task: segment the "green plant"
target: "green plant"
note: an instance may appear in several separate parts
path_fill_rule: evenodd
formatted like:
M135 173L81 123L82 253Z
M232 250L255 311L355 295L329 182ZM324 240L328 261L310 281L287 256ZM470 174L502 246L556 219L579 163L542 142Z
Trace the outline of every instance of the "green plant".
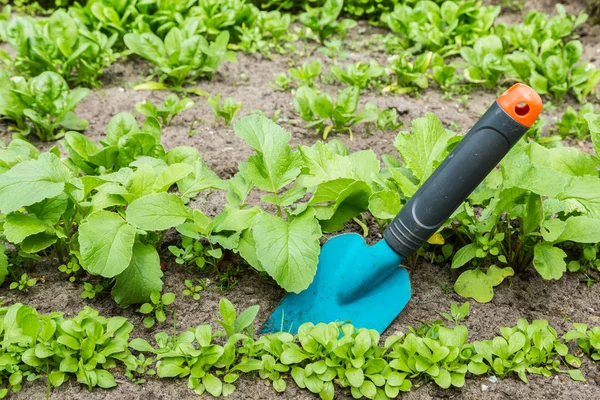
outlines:
M396 5L393 12L384 15L383 19L392 31L400 35L399 39L402 47L416 54L424 50L431 50L444 56L457 54L463 46L470 46L478 39L491 33L496 19L500 11L500 6L482 6L481 1L470 0L465 2L450 0L445 0L440 5L427 1L418 1L413 5L402 2Z
M345 60L348 56L348 51L344 49L344 44L342 40L338 39L333 39L324 41L324 45L317 50L332 59Z
M447 320L456 324L457 324L468 316L470 307L470 302L465 302L459 307L456 303L452 303L451 308L450 314L446 313L442 313L442 316Z
M148 101L136 103L135 108L137 112L148 117L153 117L160 121L163 126L169 125L170 123L176 115L193 107L194 101L185 97L181 99L175 94L169 94L163 101L160 108Z
M572 369L562 370L561 367L572 368L579 368L582 362L576 357L569 354L567 346L559 340L556 330L550 326L546 320L535 320L530 324L524 319L520 319L515 327L509 328L501 328L502 336L489 340L472 343L475 353L471 358L468 367L470 372L478 375L490 371L501 378L510 373L516 373L520 379L527 383L528 381L526 373L533 373L545 376L551 376L553 372L567 373L573 380L586 381L579 369Z
M143 320L144 327L148 329L154 326L156 322L163 323L166 319L166 313L170 311L170 309L166 307L170 305L175 301L176 294L172 293L165 293L161 295L157 290L150 293L150 302L142 304L137 311L147 316Z
M322 68L322 63L318 59L311 62L306 62L301 66L294 68L290 68L287 73L295 80L298 86L316 87L316 79L320 76ZM282 82L283 84L282 78L279 78Z
M502 0L502 5L507 8L523 13L525 5L525 0Z
M211 44L203 36L173 27L163 39L151 32L137 33L129 33L124 36L124 41L131 52L151 62L155 68L155 74L159 77L159 82L142 84L139 88L157 89L170 87L162 82L168 81L173 88L180 90L186 81L212 75L223 61L235 62L235 54L227 50L230 36L227 31L220 33Z
M3 328L3 342L0 348L6 361L0 370L0 376L3 383L8 382L8 387L0 389L0 396L5 397L9 391L20 392L22 383L38 379L44 374L48 382L48 390L52 387L59 387L73 376L91 391L94 387L109 388L116 386L116 382L110 370L117 367L117 363L131 366L132 356L128 349L127 341L133 326L123 317L106 318L99 316L97 311L86 306L75 318L66 318L60 313L56 312L42 316L33 309L22 304L15 304L0 311Z
M136 384L142 384L146 382L145 376L152 376L156 375L156 369L151 368L154 361L153 357L146 357L142 352L137 358L133 357L132 362L135 363L135 368L131 369L128 368L125 372L125 376Z
M193 300L198 301L200 298L200 292L205 291L207 287L205 281L196 278L196 282L200 285L196 285L190 280L185 280L184 282L186 289L183 290L183 295L188 296L192 296Z
M590 327L589 330L587 324L574 323L573 326L574 329L569 331L563 336L563 340L569 342L575 340L577 340L578 347L593 360L596 361L600 360L600 327Z
M326 139L331 131L338 132L348 132L352 138L352 126L360 122L372 122L377 121L379 114L377 107L365 107L362 112L356 114L359 98L359 89L355 87L348 87L339 92L335 101L327 93L318 93L314 90L306 86L302 86L295 91L294 98L294 106L304 120L310 122L306 126L309 128L315 127L318 132L322 132L323 139Z
M223 120L226 125L230 125L236 116L242 108L242 103L240 102L236 103L232 97L227 97L222 102L220 93L219 93L213 97L208 98L207 102L212 108L217 120Z
M84 284L84 289L81 294L80 297L84 299L88 299L91 300L95 298L99 294L105 291L105 287L101 284L92 284L84 281L83 286Z
M587 121L585 115L593 113L595 110L594 104L591 103L587 103L582 106L578 112L571 106L569 106L562 116L561 120L557 122L556 126L561 137L573 136L577 139L582 140L588 137L590 134Z
M81 272L81 267L79 262L76 257L72 257L67 264L61 264L58 268L59 271L65 273L68 277L70 282L75 282L78 276Z
M480 38L475 42L473 47L464 47L460 50L460 54L470 66L464 70L464 75L467 80L472 83L481 83L490 88L496 86L499 80L508 70L508 64L504 58L504 51L502 41L497 35L490 35Z
M43 21L27 17L21 17L15 16L7 21L0 21L0 37L7 41L16 52L16 57L12 65L18 72L31 77L35 77L46 71L52 71L62 76L67 82L77 85L97 86L105 68L111 65L118 56L112 49L118 37L114 34L109 37L97 30L89 30L76 19L72 18L66 11L58 9L48 19Z
M318 37L320 43L324 43L325 39L334 34L340 34L343 40L347 31L357 25L356 21L349 19L345 19L338 23L337 20L342 10L344 2L343 0L326 0L322 7L310 8L305 12L299 15L299 19L301 23L312 30Z
M294 81L292 77L290 77L285 73L280 73L275 76L275 78L274 82L270 84L274 89L282 91L286 91L290 89L291 89L291 85Z
M7 73L0 69L0 116L15 122L16 126L10 128L23 136L27 136L33 131L41 141L49 141L61 138L66 130L83 130L87 127L88 122L76 116L73 111L81 100L89 94L89 90L84 88L70 90L64 79L58 74L54 72L44 72L34 78L27 80L22 77L15 77L11 79Z
M385 71L383 67L375 60L372 60L368 63L360 62L348 65L345 70L336 65L331 65L331 71L338 80L345 84L357 87L362 90L370 86L375 87L379 86L381 81L380 81Z
M435 66L442 67L444 63L443 59L438 55L431 52L427 52L418 56L411 62L406 54L390 58L387 69L388 75L394 75L396 81L382 89L385 92L402 93L408 93L418 91L429 87L429 77L428 70Z
M16 289L22 292L28 292L29 288L35 286L38 280L37 278L29 278L28 274L27 273L23 273L20 277L18 281L16 280L9 285L9 288L12 290Z

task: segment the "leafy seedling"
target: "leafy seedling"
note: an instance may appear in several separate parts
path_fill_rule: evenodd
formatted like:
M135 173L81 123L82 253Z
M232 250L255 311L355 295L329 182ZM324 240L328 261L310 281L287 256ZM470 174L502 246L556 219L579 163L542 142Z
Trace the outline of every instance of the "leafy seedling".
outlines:
M470 303L466 302L459 307L456 303L452 303L450 313L442 313L442 316L447 320L456 324L458 324L469 315Z
M169 125L176 115L193 107L194 101L185 97L181 99L175 94L170 94L165 98L160 107L160 108L149 101L147 101L136 103L135 108L137 112L148 117L153 117L160 121L162 126Z
M338 23L337 20L342 10L344 4L344 0L326 0L322 7L314 8L310 8L305 12L299 15L299 21L317 35L321 45L330 35L339 34L344 39L348 30L357 26L357 22L350 19L345 19Z
M16 290L27 293L30 288L36 285L36 284L38 280L37 278L29 278L28 274L27 273L23 273L19 279L18 281L11 282L10 286L8 287L12 290Z
M183 295L187 296L191 296L197 302L200 298L200 292L206 291L207 287L206 283L200 279L196 279L196 281L200 285L196 285L190 280L185 280L184 282L186 289L183 290Z
M153 291L150 296L150 302L142 304L141 306L137 311L147 316L143 320L144 327L148 329L154 326L156 322L163 323L166 319L166 313L171 310L167 307L175 301L176 295L173 293L165 293L161 296L160 292Z
M105 291L105 286L102 284L93 284L86 282L84 284L83 282L84 288L84 289L81 294L80 297L84 299L88 299L91 300L95 298L99 294Z
M221 95L220 93L210 98L206 102L213 108L213 112L216 117L216 119L224 121L226 125L230 125L233 121L236 116L242 108L242 102L236 103L232 97L228 97L221 101Z

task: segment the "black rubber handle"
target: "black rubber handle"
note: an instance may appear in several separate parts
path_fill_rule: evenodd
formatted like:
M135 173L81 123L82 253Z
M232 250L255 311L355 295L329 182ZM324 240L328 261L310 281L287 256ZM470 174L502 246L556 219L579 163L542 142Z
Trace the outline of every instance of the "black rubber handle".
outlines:
M385 240L396 252L405 257L409 256L428 240L498 164L529 128L516 121L495 101L488 110L406 204L384 233Z

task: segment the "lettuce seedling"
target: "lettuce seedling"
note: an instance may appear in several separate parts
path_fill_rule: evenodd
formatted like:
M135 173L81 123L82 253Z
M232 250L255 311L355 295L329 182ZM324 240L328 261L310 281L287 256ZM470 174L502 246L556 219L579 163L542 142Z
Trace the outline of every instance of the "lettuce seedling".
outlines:
M235 53L227 50L230 36L227 31L220 33L213 42L209 43L204 37L175 27L168 32L164 40L152 32L136 33L129 33L124 36L125 43L131 52L151 62L155 68L155 74L159 77L160 83L156 84L143 84L140 88L167 88L163 81L169 81L175 89L181 89L184 83L189 80L194 80L201 77L209 77L218 70L219 65L224 61L235 62Z
M299 19L301 23L312 30L317 36L322 45L326 38L334 34L340 34L342 38L345 38L347 31L353 28L357 25L356 21L349 19L345 19L338 23L337 20L342 10L344 2L343 0L326 0L322 7L314 8L310 8L305 12L299 15Z
M301 66L294 68L289 68L288 73L296 82L297 86L302 86L315 87L317 78L320 76L322 68L322 63L318 59L311 62L306 62ZM283 83L282 79L280 78L281 83Z
M144 303L137 311L147 316L143 320L144 327L148 329L154 326L156 322L163 323L166 319L166 312L171 311L166 307L174 302L176 295L173 293L165 293L161 295L157 290L150 293L150 302Z
M556 126L561 137L573 136L579 140L585 140L590 134L587 120L584 115L595 112L593 103L587 103L582 106L578 113L572 106L568 106L567 109L562 116L560 121L557 122Z
M589 330L587 324L575 323L573 325L574 329L567 332L563 337L564 340L568 342L575 340L577 340L578 347L595 361L600 361L600 327L591 327Z
M61 138L66 130L83 130L87 127L88 122L76 116L73 111L81 100L89 94L89 90L84 88L70 90L65 80L58 73L47 71L29 80L22 77L16 77L10 78L6 72L0 70L0 116L15 121L16 125L13 129L23 136L27 136L33 131L41 141L49 141Z
M470 0L465 2L449 0L443 1L440 5L427 1L418 1L413 5L402 3L396 5L393 12L384 15L383 19L392 31L400 35L400 45L414 53L424 50L430 50L444 56L457 54L463 45L471 45L480 37L490 34L500 10L499 6L482 6L481 1Z
M349 87L340 91L335 102L327 93L318 93L314 90L305 86L301 86L296 92L294 96L294 104L296 109L304 120L309 122L308 128L315 127L319 133L322 131L323 138L326 139L331 131L338 132L349 132L352 137L351 127L360 122L372 122L377 121L379 114L374 107L365 107L362 112L356 113L359 97L359 89L355 87ZM326 123L329 120L330 124Z
M217 121L221 120L224 121L226 125L230 125L243 106L242 102L236 103L232 97L227 97L222 102L220 93L219 93L213 97L208 97L207 102L212 108Z
M383 67L375 60L371 60L369 63L359 62L355 64L351 64L346 67L345 70L336 65L331 65L331 71L338 80L345 84L356 87L362 90L370 86L377 87L380 83L385 71Z
M45 21L37 20L25 17L15 17L8 21L0 21L0 35L15 49L17 53L14 63L16 70L31 77L37 76L46 71L56 72L67 81L76 85L96 86L105 68L109 66L116 60L117 56L112 50L117 38L116 33L109 37L97 30L89 30L77 20L72 18L66 11L58 9Z
M135 107L136 111L148 117L153 117L160 121L162 126L170 125L170 123L176 115L193 107L194 101L185 97L181 99L175 94L169 94L163 101L160 108L149 101L147 101L136 103Z
M466 46L461 48L460 53L463 58L470 66L464 70L464 75L467 80L472 83L480 83L490 88L496 86L498 81L509 69L509 65L505 59L503 45L501 40L496 34L478 38L473 47Z

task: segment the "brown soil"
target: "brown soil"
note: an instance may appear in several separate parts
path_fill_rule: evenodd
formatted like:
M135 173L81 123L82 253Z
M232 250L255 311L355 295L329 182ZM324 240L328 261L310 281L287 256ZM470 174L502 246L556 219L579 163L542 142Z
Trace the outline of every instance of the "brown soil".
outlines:
M571 274L556 282L545 281L531 271L524 271L498 287L493 301L488 304L471 303L471 314L466 321L472 340L485 339L497 334L499 326L513 326L518 318L547 319L561 334L570 329L572 321L600 325L600 285L587 287L579 281L580 276ZM259 108L269 116L280 109L279 123L291 131L293 145L314 143L318 138L313 131L304 128L293 108L291 94L274 90L269 86L276 74L287 70L289 58L279 57L269 60L259 55L239 55L237 64L224 65L220 74L211 81L200 82L195 86L212 94L221 93L244 103L241 116ZM225 295L239 310L257 303L261 309L256 322L258 329L285 293L272 282L251 271L242 274L239 284L222 293L213 281L198 303L181 294L184 280L199 277L193 271L171 263L165 273L165 291L175 292L178 296L173 306L178 331L204 323L215 325L219 299ZM600 367L585 361L582 367L587 383L574 382L564 376L549 378L530 377L529 386L514 378L509 378L493 383L487 378L471 378L463 389L443 390L426 383L403 396L408 399L543 399L600 398ZM210 108L203 98L197 98L193 109L178 116L164 131L164 143L168 148L188 144L199 149L207 164L224 180L235 173L237 163L246 159L252 152L234 133L231 127L215 124ZM140 316L131 309L122 310L109 297L88 301L80 299L81 285L68 283L53 263L42 263L29 275L45 278L25 295L3 287L0 291L7 304L22 302L37 308L39 312L63 311L71 317L87 304L95 308L103 315L124 315L137 327L132 334L151 340L158 330L144 330ZM85 134L97 141L103 138L105 127L111 117L121 111L133 112L136 101L148 100L158 103L168 92L133 91L132 87L141 80L149 66L138 60L132 59L115 65L106 73L105 84L80 104L76 113L91 123ZM461 113L458 99L445 99L441 91L432 87L419 97L401 96L382 96L375 92L365 93L360 102L373 101L380 107L396 107L405 123L432 111L448 126L453 122L466 131L495 99L497 92L480 90L472 94ZM453 283L459 274L448 267L422 264L410 269L413 299L387 330L385 336L418 325L419 321L439 319L441 312L446 312L452 302L463 302L457 294L445 294L442 288ZM187 399L197 397L188 389L186 380L149 379L145 385L135 385L120 375L118 387L112 390L99 390L89 393L84 385L72 381L51 392L51 399ZM244 377L238 384L232 399L313 399L317 396L299 389L288 379L288 391L279 395L264 381L256 377ZM353 150L372 149L378 154L394 153L393 142L396 132L376 132L373 136L360 127L354 133L354 141L347 136L337 136ZM586 57L598 67L599 37L598 27L585 26L581 32ZM195 200L192 204L211 216L221 211L224 201L223 193L212 193ZM22 392L12 397L16 399L45 398L45 382L26 383ZM527 8L552 12L554 1L529 1ZM350 52L347 63L372 58L385 59L385 55ZM196 135L188 137L189 126L195 118L203 119ZM9 142L8 123L0 122L0 141ZM563 104L543 116L551 121L567 106ZM576 1L568 5L569 11L581 10L584 2ZM350 394L336 387L338 399L351 399ZM520 19L515 14L507 13L501 17L507 21ZM311 58L319 57L329 65L329 60L316 51ZM370 241L380 237L373 228ZM165 323L160 329L169 331L173 328ZM247 82L241 79L242 72L248 76ZM328 91L335 92L336 87L326 87ZM355 31L353 39L361 38ZM39 143L40 148L50 147Z

